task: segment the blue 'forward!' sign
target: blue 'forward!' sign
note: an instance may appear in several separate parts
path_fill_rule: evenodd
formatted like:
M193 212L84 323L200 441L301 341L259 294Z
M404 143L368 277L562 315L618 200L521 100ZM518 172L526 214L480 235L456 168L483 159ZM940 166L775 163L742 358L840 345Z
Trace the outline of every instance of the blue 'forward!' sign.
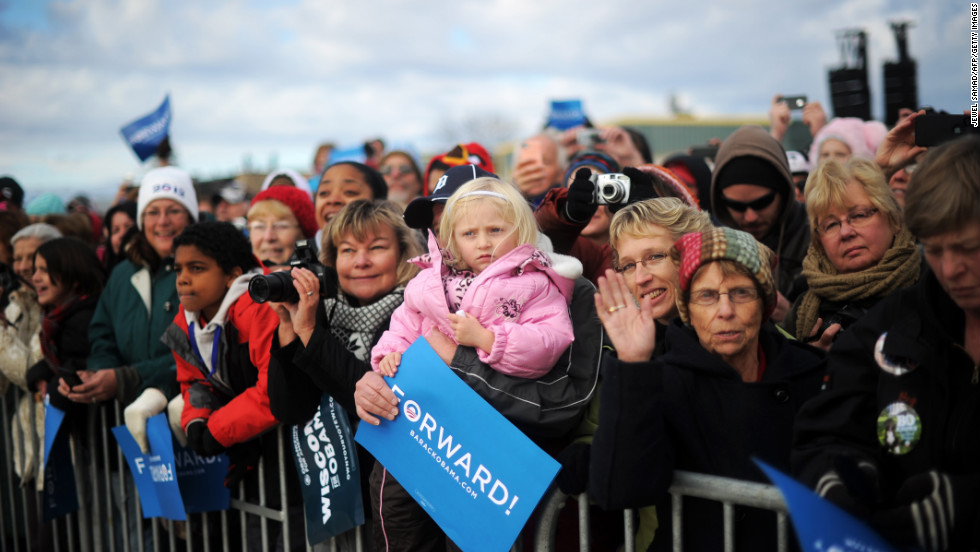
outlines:
M414 498L451 539L463 550L507 550L515 540L560 467L557 463L451 372L423 338L419 338L404 354L396 377L386 380L400 401L399 414L394 421L382 420L380 427L361 423L355 436Z

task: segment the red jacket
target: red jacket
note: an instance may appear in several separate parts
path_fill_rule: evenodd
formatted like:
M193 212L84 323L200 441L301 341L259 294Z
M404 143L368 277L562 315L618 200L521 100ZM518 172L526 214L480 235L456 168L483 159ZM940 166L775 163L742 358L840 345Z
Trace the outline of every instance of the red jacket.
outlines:
M225 447L246 441L275 426L277 422L270 411L267 389L267 372L273 335L279 323L279 316L266 304L255 304L245 291L252 273L239 278L226 293L224 301L216 316L200 329L197 313L186 312L182 305L162 340L172 349L176 362L177 379L185 402L180 425L185 429L192 420L204 419L216 440ZM219 327L218 353L213 355L211 346ZM189 324L193 324L197 349L193 346L188 332ZM213 371L201 358L206 357L209 364L214 357L217 365ZM208 392L203 394L212 404L205 404L201 397L204 390ZM199 383L194 392L190 388Z

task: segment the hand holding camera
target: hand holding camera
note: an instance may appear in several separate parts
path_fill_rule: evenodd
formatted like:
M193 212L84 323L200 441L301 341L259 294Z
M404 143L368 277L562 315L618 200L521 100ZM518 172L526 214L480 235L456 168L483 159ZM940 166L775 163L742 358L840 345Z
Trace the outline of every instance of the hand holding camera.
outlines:
M568 189L564 212L565 217L570 223L583 224L588 222L596 212L598 205L595 196L595 184L591 170L585 166L577 170L574 178Z
M249 296L257 303L270 302L272 307L280 317L279 337L280 343L284 345L299 336L305 345L312 335L315 324L316 308L321 298L336 296L339 285L336 269L322 265L318 259L316 246L312 240L299 240L289 261L290 270L255 276L249 281Z

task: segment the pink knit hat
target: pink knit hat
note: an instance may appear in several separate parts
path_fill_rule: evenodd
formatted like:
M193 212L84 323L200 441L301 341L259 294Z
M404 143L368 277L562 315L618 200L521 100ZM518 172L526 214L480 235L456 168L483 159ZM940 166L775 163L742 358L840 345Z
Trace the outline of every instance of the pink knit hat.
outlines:
M287 206L297 219L305 237L309 238L314 236L318 228L316 224L314 206L308 192L292 186L275 186L266 189L255 196L251 203L250 207L263 200L276 200Z
M819 161L819 148L828 139L835 139L841 141L850 148L852 156L873 160L879 146L888 132L886 126L877 121L865 121L859 118L847 117L834 118L818 132L812 143L809 154L809 159L811 166L815 166Z

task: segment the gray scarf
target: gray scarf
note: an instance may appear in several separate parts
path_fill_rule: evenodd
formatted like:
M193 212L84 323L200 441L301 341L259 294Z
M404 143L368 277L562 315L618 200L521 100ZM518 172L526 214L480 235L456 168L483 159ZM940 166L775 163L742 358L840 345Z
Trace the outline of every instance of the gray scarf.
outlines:
M382 326L387 327L393 312L403 302L404 286L398 286L381 298L366 306L352 306L342 292L337 297L324 300L331 333L352 353L361 361L369 362L375 336Z

